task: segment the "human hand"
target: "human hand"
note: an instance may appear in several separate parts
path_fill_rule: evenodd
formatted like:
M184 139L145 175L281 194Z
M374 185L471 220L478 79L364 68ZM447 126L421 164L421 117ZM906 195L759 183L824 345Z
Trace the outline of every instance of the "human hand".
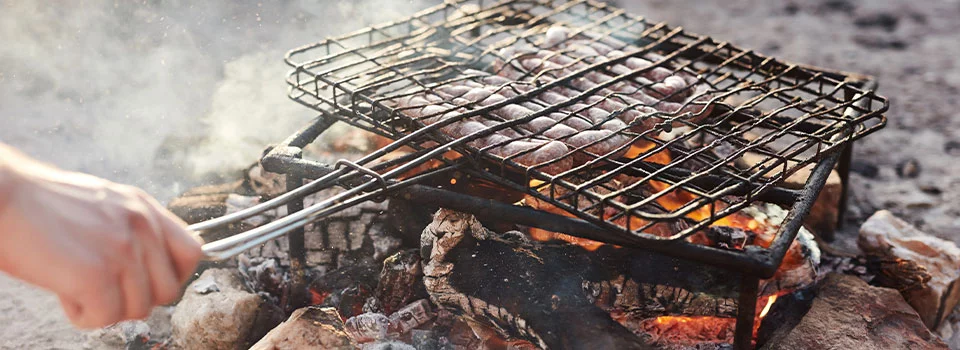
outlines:
M70 321L80 328L102 327L122 320L146 318L153 306L173 302L178 296L181 284L194 270L202 254L199 242L186 232L184 223L141 190L83 174L65 171L39 163L0 146L0 267L1 271L56 293Z

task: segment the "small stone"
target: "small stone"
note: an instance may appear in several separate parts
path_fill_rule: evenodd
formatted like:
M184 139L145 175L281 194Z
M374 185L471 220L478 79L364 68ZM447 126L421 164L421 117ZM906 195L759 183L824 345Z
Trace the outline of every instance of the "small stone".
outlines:
M272 330L252 347L251 350L300 349L355 349L356 347L344 330L344 325L335 309L311 306L296 310L289 319Z
M911 158L902 162L897 165L896 170L897 174L902 178L915 178L919 176L921 169L919 164L916 159Z
M947 345L926 328L916 313L894 289L874 287L853 276L831 273L820 283L816 296L809 309L796 326L791 328L789 323L783 323L787 326L771 331L771 338L763 345L763 349L947 349Z
M824 10L831 11L847 12L848 13L854 11L857 7L849 0L824 0L821 5Z
M895 30L899 21L898 17L890 13L884 12L874 12L857 16L854 21L854 24L863 28L870 28L877 27L889 32L891 32Z
M956 141L952 140L944 144L944 150L947 154L952 155L960 155L960 141Z
M850 170L863 176L871 179L876 178L879 173L879 168L875 165L864 161L858 160L853 160L851 163Z
M943 194L943 190L938 187L937 185L927 183L929 184L921 184L917 187L924 193L936 196Z
M797 14L800 10L800 6L793 2L788 2L784 7L784 12L788 15L792 15L790 16Z
M903 296L917 311L925 324L931 329L936 329L960 301L960 249L954 243L924 233L887 211L878 211L861 226L858 245L866 254L880 258L909 260L924 268L932 278L923 285L902 291Z
M869 49L880 49L903 50L907 48L908 44L905 40L894 37L886 33L881 34L871 33L860 33L853 36L854 43Z

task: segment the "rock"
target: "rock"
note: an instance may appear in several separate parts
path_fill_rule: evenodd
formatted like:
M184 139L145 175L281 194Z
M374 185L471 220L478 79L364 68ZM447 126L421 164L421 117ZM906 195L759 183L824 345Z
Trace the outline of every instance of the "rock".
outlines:
M761 349L947 349L947 345L926 328L916 313L895 290L891 289L871 286L856 277L837 274L830 274L820 283L816 298L812 302L810 308L796 326L791 329L778 329Z
M915 178L919 176L921 169L919 163L916 159L911 158L902 162L897 165L896 170L897 174L902 178Z
M925 285L902 291L904 297L918 312L926 325L932 329L936 329L955 307L960 299L960 288L956 285L960 277L960 249L954 243L924 233L887 211L878 211L861 226L858 246L869 255L887 258L910 260L926 269L932 277Z
M247 340L263 302L261 297L245 290L238 273L232 269L208 269L187 288L182 299L177 306L171 319L174 338L183 349L236 349L248 346Z
M848 0L825 0L821 2L819 7L821 11L826 12L831 12L833 11L849 13L853 12L856 8L856 5L852 1Z
M295 310L290 318L272 330L258 342L249 349L253 350L312 349L355 349L356 347L344 330L344 325L336 309L311 306Z
M853 160L851 163L850 170L863 176L867 178L872 179L876 178L879 173L879 168L874 164L863 161L857 160Z
M900 19L894 14L886 12L870 12L857 16L854 21L854 24L859 27L866 28L879 28L889 32L891 32L895 30Z
M960 141L951 140L951 141L946 142L944 145L944 152L950 155L960 155Z
M853 36L853 41L857 44L868 49L880 49L903 50L908 47L907 41L893 36L887 33L878 34L874 33L861 33Z

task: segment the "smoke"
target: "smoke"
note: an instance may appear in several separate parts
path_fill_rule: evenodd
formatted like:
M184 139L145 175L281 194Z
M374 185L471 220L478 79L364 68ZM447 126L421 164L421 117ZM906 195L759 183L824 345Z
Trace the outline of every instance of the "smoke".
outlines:
M282 140L315 114L286 98L284 53L291 48L409 15L436 2L421 0L407 2L382 0L330 1L287 0L266 3L219 1L192 2L184 1L150 2L105 1L39 2L0 0L0 95L0 141L13 145L37 158L71 170L76 170L139 186L165 200L210 178L212 174L225 174L253 163L266 145Z

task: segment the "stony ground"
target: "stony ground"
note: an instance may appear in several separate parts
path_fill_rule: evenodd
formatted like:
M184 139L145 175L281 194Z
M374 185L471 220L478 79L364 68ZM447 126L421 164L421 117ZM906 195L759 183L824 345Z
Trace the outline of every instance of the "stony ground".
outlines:
M283 52L298 45L400 16L426 6L426 1L289 1L268 4L225 2L143 4L97 1L60 4L0 1L0 93L0 141L16 146L36 157L66 167L141 186L165 200L186 188L217 178L213 174L254 161L265 144L277 141L311 116L309 111L285 99ZM619 4L636 13L792 61L875 75L881 82L880 93L891 98L888 127L856 144L848 243L858 222L879 208L886 208L935 235L960 243L960 118L954 114L960 105L960 0L794 0L656 0L636 1L620 0ZM0 276L0 348L82 348L86 334L69 328L51 295Z

